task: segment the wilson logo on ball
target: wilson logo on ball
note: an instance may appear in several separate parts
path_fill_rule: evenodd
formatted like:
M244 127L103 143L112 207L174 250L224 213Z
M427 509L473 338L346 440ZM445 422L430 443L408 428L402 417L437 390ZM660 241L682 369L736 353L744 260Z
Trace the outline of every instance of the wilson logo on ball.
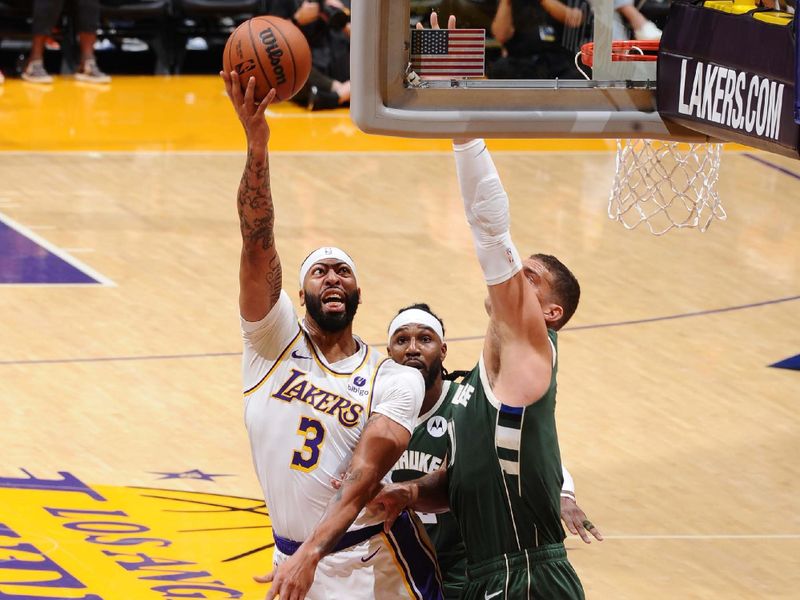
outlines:
M277 39L271 27L260 31L260 39L268 55L273 72L276 78L276 86L287 81L283 66L281 64L281 58L284 53L278 46Z

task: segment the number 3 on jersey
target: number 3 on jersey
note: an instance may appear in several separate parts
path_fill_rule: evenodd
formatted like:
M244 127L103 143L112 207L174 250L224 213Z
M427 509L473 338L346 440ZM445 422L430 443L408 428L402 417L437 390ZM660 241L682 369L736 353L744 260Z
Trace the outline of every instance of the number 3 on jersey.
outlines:
M324 427L320 421L306 417L301 417L297 433L305 438L302 448L298 451L294 451L291 463L290 468L306 472L309 472L315 469L319 460L321 447L325 436L325 431Z

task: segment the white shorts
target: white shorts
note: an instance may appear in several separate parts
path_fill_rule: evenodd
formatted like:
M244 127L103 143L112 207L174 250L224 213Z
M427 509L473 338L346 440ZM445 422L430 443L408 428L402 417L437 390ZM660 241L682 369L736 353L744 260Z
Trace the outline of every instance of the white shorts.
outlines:
M310 600L390 600L395 599L442 600L441 580L433 549L424 528L417 517L404 513L394 524L390 533L380 532L362 542L326 556L318 564L313 584L306 596ZM288 555L281 552L276 546L274 553L274 563L276 567L287 559Z

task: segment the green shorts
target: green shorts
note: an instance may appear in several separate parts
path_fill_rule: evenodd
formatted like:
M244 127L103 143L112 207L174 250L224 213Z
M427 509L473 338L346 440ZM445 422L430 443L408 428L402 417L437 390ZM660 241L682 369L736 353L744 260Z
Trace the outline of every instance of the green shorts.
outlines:
M581 600L585 598L583 588L575 571L569 562L563 544L552 544L501 556L467 567L468 582L462 593L461 600Z
M459 560L455 562L449 561L445 564L439 564L442 571L442 579L444 600L459 600L462 591L466 584L467 579L466 574L466 557L462 556Z

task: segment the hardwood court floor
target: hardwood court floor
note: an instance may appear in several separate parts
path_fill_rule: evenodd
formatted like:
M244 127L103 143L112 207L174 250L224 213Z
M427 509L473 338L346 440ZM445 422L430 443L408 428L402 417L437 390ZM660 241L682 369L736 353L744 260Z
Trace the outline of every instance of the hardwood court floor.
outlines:
M237 311L238 231L234 200L243 162L243 136L215 78L116 78L107 91L60 80L46 90L10 80L0 89L0 215L102 275L106 285L13 285L0 287L0 408L3 450L0 454L0 593L43 597L162 598L193 591L223 598L223 587L256 599L264 593L248 576L269 570L269 550L222 562L270 543L269 523L251 499L260 499L242 419ZM719 191L730 217L703 234L692 230L655 238L642 231L627 231L604 215L615 160L608 142L492 141L495 159L511 199L514 239L522 251L545 251L561 256L580 278L584 296L572 324L561 334L558 415L563 458L575 477L579 502L608 538L588 547L571 537L566 544L590 599L796 598L800 583L800 371L768 367L800 352L800 163L757 152L725 152ZM311 248L333 242L351 251L358 264L364 302L355 321L359 335L382 347L386 325L399 307L425 299L446 320L450 368L473 366L484 330L483 285L462 214L448 142L369 137L357 131L344 111L312 115L290 106L274 107L271 167L285 288L295 294L297 266ZM84 587L31 568L45 556ZM62 473L69 473L105 499L98 500ZM172 512L191 503L194 513Z

